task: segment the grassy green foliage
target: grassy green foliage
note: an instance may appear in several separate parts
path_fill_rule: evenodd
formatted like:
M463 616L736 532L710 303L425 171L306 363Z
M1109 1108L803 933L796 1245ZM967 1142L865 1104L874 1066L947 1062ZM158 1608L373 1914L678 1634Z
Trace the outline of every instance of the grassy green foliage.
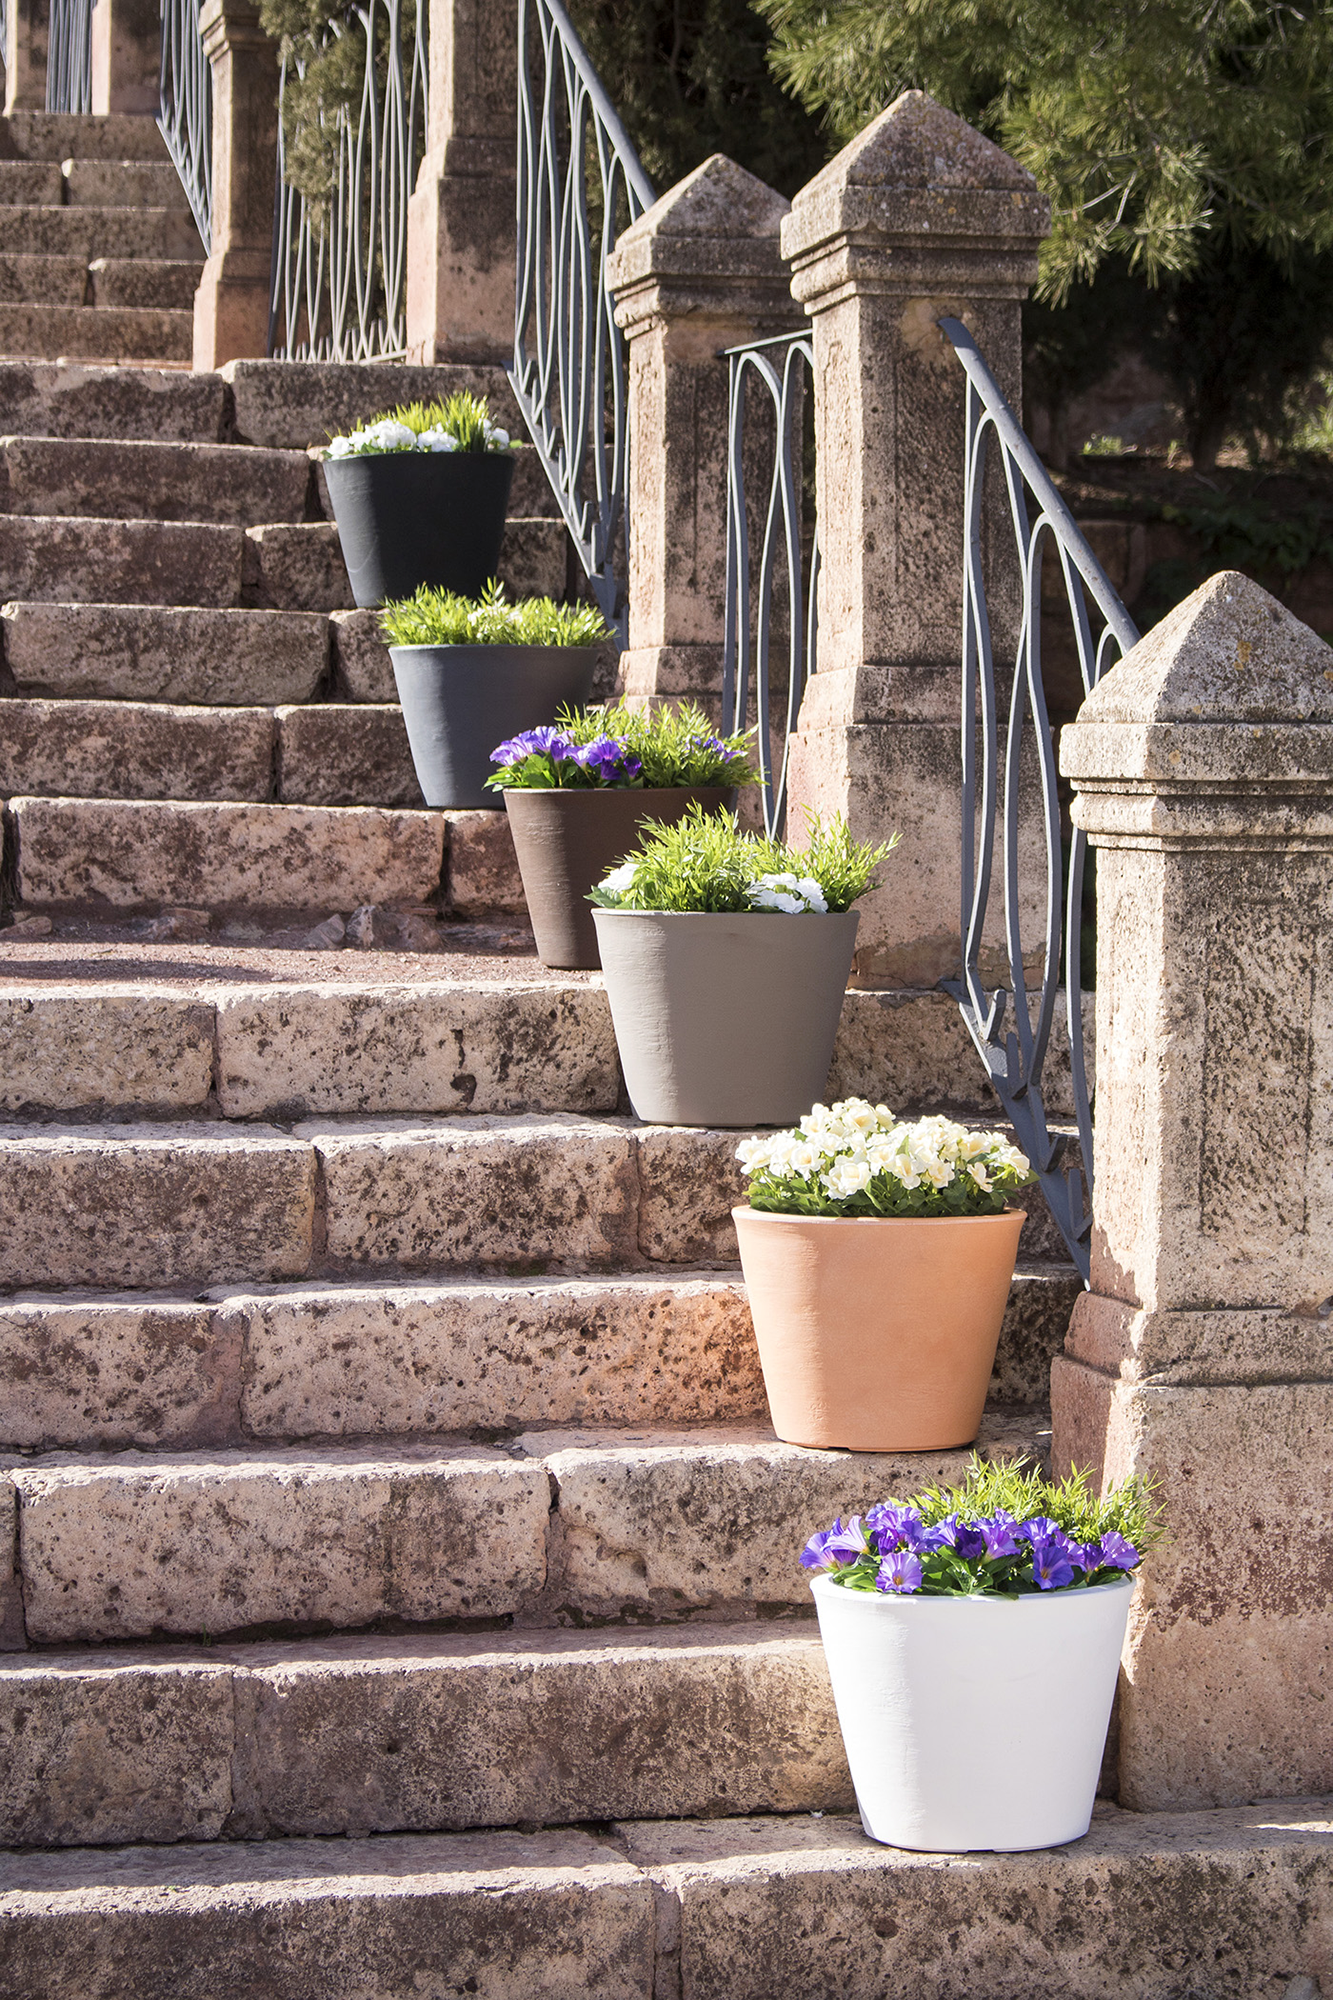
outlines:
M399 423L418 436L428 430L443 430L456 437L458 451L480 453L488 449L489 406L486 399L466 390L458 390L448 397L425 403L418 401L397 406L353 427L346 435L356 439L378 424L388 421Z
M380 630L388 644L400 646L510 644L515 645L594 646L610 634L597 608L585 604L559 605L546 596L507 602L502 585L492 580L481 597L474 599L422 585L410 598L385 605L379 615Z
M899 838L879 845L853 841L841 816L825 826L816 815L808 816L806 846L798 849L760 834L743 832L733 814L705 814L696 804L680 822L646 829L638 849L623 865L634 864L634 879L622 890L595 888L590 899L601 907L635 910L738 913L755 909L752 892L760 877L792 876L817 882L829 912L845 911L873 885L875 872Z
M1061 1482L1053 1482L1035 1466L1021 1462L990 1463L973 1454L965 1480L955 1487L931 1487L911 1500L928 1527L954 1514L964 1523L992 1516L1003 1510L1020 1522L1044 1515L1077 1542L1092 1542L1111 1531L1121 1534L1143 1554L1162 1541L1161 1509L1154 1501L1155 1482L1135 1475L1103 1498L1092 1493L1088 1471L1075 1469Z
M573 722L574 741L581 743L593 741L599 733L619 740L641 761L643 787L686 787L743 785L757 782L757 774L748 761L754 749L754 730L718 738L705 714L695 702L684 702L679 708L629 709L622 702L587 711Z

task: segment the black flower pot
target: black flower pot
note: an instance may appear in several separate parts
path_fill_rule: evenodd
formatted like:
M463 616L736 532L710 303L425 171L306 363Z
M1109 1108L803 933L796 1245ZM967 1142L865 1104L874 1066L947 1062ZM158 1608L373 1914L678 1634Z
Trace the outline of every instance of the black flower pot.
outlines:
M697 802L707 813L735 807L735 787L676 787L671 788L507 789L501 794L509 819L539 958L552 967L594 969L601 963L588 893L616 863L638 846L642 821L675 824Z
M422 584L476 597L497 571L515 460L512 452L446 453L407 451L325 460L324 468L345 562L357 606L371 607L410 596Z
M434 808L502 810L501 794L485 790L485 780L496 771L489 755L501 742L523 730L553 723L561 705L582 706L591 694L598 648L493 644L389 647L415 770L427 805Z

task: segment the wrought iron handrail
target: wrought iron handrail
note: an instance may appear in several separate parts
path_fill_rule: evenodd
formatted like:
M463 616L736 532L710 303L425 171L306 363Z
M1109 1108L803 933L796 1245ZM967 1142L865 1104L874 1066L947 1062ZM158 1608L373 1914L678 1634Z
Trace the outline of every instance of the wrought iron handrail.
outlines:
M546 472L596 600L608 622L623 631L625 583L616 566L623 536L628 451L624 338L615 324L605 271L624 216L632 222L656 199L652 186L560 0L519 0L518 47L517 283L512 386L535 450Z
M51 0L49 13L45 105L47 112L89 114L91 110L91 26L92 0Z
M362 92L357 111L337 113L332 140L336 159L327 203L316 207L288 182L282 103L290 73L303 74L303 65L293 56L286 57L280 71L277 185L268 352L280 359L361 360L403 358L406 350L407 206L425 145L428 76L426 0L417 0L410 49L403 0L365 0L328 25L329 36L362 35L366 52Z
M1054 737L1048 714L1041 659L1041 577L1046 544L1052 541L1058 554L1085 696L1107 668L1135 644L1140 634L1023 431L968 330L955 318L938 321L967 374L962 702L962 979L941 982L953 994L1021 1145L1032 1161L1052 1213L1086 1282L1089 1272L1094 1139L1083 1046L1080 923L1086 838L1071 828L1067 883L1062 895L1061 811ZM1001 761L997 684L987 607L982 538L988 448L993 437L998 448L1022 583L1022 619ZM1022 937L1019 867L1020 768L1027 743L1034 744L1039 767L1046 854L1045 936L1039 997L1030 1008ZM1066 1137L1049 1131L1041 1088L1060 985L1062 958L1073 1098L1083 1166L1061 1170ZM1005 934L1010 986L987 994L979 964L995 862L997 837L1002 839ZM1105 620L1094 638L1088 598Z
M801 446L804 399L814 368L812 339L807 329L724 350L729 366L727 534L722 711L725 729L740 731L747 726L751 664L753 659L758 756L767 831L780 837L785 827L789 744L809 675L815 670L817 585L819 558L817 523L811 545L808 579L803 579ZM752 622L750 545L745 472L747 386L752 380L766 392L773 425L772 457L759 568L753 583L757 606ZM785 558L788 650L788 673L782 748L775 777L770 728L773 589L779 546Z
M199 0L161 0L161 53L159 127L188 200L206 252L211 249L212 148L213 99L211 69L204 52L199 26Z

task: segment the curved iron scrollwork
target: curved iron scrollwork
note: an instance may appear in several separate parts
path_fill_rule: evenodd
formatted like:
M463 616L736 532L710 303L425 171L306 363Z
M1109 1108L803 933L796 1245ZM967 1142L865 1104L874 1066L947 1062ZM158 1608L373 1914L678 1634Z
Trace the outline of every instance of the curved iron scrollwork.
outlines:
M627 447L625 340L614 322L605 266L619 234L655 200L654 190L560 0L519 0L517 241L518 257L514 358L510 382L603 616L621 630L624 614L623 536Z
M47 112L89 114L91 110L91 24L92 0L50 0L45 101Z
M212 144L213 99L211 69L203 49L199 26L199 0L161 0L161 54L159 127L188 200L206 252L211 249Z
M815 670L818 537L816 524L806 562L802 562L803 420L806 393L813 379L813 346L807 330L725 350L729 365L727 545L722 712L724 727L735 732L747 727L750 680L753 661L758 755L767 831L780 838L785 828L788 749L809 675ZM771 467L758 572L752 579L746 482L747 386L755 390L771 423ZM774 692L770 671L775 585L780 554L783 562L788 656L785 707L780 704L781 748L775 773L771 725Z
M364 48L364 78L358 106L337 113L327 137L333 165L327 199L315 204L289 183L282 105L290 74L305 74L298 57L286 56L280 72L278 166L268 352L273 358L350 361L403 358L406 350L407 204L424 151L427 109L427 0L366 0L327 25L327 38L358 37Z
M1139 633L1016 419L968 330L955 318L938 322L967 374L962 717L962 979L942 983L954 995L999 1097L1037 1173L1050 1209L1086 1282L1089 1277L1093 1140L1082 1033L1081 916L1086 837L1070 829L1066 883L1056 753L1041 660L1042 568L1048 543L1058 556L1084 695L1138 641ZM992 440L997 448L1022 580L1022 620L1002 751L1000 741L999 695L987 607L982 541L987 461ZM1039 771L1046 858L1045 934L1039 994L1030 1006L1021 922L1019 855L1020 765L1034 750ZM1062 1168L1065 1137L1049 1132L1041 1087L1058 998L1064 993L1075 1113L1083 1168ZM980 969L982 941L999 843L1001 854L1009 985L987 993ZM1095 634L1088 600L1103 621Z

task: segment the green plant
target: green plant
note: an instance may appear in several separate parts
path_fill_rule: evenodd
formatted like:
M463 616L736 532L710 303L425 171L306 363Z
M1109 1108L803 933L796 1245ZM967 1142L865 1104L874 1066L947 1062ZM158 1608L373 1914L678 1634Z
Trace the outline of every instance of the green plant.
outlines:
M839 817L825 827L817 815L807 814L807 845L800 850L766 836L742 831L734 814L705 814L696 803L679 822L646 828L639 847L591 892L590 901L606 909L730 913L770 910L792 913L844 912L873 885L874 872L898 841L898 835L879 845L853 841L844 818Z
M766 1212L812 1216L896 1217L969 1216L1003 1213L1011 1194L1035 1179L1027 1157L998 1132L973 1132L941 1116L929 1116L912 1123L897 1121L887 1107L852 1098L830 1106L817 1104L792 1131L743 1141L736 1154L750 1180L749 1206Z
M469 391L459 390L447 398L424 404L419 401L395 407L330 440L329 454L331 458L414 451L478 453L514 449L508 432L490 421L488 402Z
M493 580L478 599L423 585L409 598L385 605L379 615L380 629L389 645L533 645L583 647L599 644L610 632L597 608L586 604L558 605L550 597L532 597L513 603L506 601L503 585Z
M715 735L703 710L688 701L676 709L631 710L621 703L582 710L559 709L555 724L526 731L498 746L491 758L500 768L486 783L493 789L544 789L728 787L758 781L747 759L753 747L754 730L722 738Z

